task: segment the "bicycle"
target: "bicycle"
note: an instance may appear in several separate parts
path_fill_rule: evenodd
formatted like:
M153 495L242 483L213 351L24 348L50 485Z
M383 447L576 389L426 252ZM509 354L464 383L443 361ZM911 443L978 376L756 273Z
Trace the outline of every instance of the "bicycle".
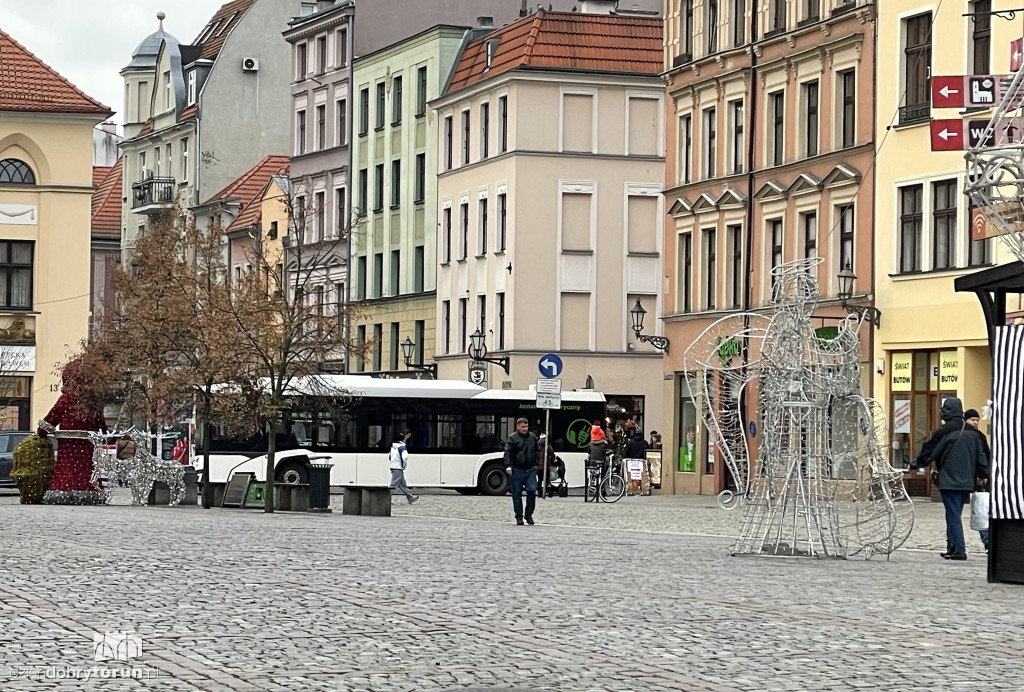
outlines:
M615 463L611 453L603 463L595 463L589 460L586 464L586 480L584 488L584 502L596 502L601 501L615 503L625 495L627 486L625 479L615 468L620 464Z

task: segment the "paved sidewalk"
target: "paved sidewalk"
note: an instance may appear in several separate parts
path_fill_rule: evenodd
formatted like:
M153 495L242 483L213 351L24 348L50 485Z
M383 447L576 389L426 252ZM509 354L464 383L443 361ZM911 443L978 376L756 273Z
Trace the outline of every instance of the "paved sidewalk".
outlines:
M701 498L628 498L615 505L584 506L580 497L543 501L535 527L518 527L505 520L509 499L427 495L413 507L396 497L394 518L377 518L185 508L19 506L13 498L0 498L4 559L0 564L1 690L371 690L385 692L430 690L691 691L901 690L1018 690L1024 687L1024 632L1019 614L1020 587L986 585L982 558L947 564L932 551L902 550L889 561L729 558L724 534L734 517ZM142 640L143 657L113 666L155 676L150 680L46 680L48 673L110 668L93 660L93 636L133 628ZM929 502L918 510L925 532L911 540L926 548L939 513Z

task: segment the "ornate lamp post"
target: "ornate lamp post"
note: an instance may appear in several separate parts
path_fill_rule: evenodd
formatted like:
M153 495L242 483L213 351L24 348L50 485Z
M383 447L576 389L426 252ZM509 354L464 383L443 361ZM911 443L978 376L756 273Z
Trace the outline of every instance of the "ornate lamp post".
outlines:
M669 350L670 340L666 337L654 335L642 335L644 318L647 312L642 306L639 297L635 305L630 311L633 331L640 342L649 343L655 347L667 353Z
M411 363L412 359L413 351L416 345L407 335L405 340L400 344L402 348L404 363L407 368L411 370L427 372L431 375L432 379L437 379L437 364L426 365Z
M487 350L484 341L485 337L478 327L470 337L470 341L469 354L472 360L479 362L486 362L496 364L503 368L506 375L510 374L510 362L508 357L492 358L487 358Z
M873 306L850 305L848 301L852 298L857 277L848 262L837 276L839 289L838 294L842 307L850 314L856 314L862 319L866 319L876 327L880 327L881 312Z

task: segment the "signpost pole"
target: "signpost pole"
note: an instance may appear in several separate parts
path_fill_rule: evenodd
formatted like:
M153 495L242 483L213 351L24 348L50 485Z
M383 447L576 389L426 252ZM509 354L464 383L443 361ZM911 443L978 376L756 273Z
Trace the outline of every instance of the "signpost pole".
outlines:
M550 471L550 465L548 462L548 451L550 448L551 443L550 432L550 409L546 409L545 420L545 444L544 457L543 461L545 470L544 475L543 486L541 490L541 496L546 498L546 493Z

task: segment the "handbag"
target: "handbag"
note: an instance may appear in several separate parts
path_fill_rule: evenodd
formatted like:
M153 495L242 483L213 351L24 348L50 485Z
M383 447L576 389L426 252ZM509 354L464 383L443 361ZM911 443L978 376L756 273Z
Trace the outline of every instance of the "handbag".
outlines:
M989 529L989 519L990 497L989 492L978 491L971 494L971 505L970 526L971 530L980 531L984 531Z

